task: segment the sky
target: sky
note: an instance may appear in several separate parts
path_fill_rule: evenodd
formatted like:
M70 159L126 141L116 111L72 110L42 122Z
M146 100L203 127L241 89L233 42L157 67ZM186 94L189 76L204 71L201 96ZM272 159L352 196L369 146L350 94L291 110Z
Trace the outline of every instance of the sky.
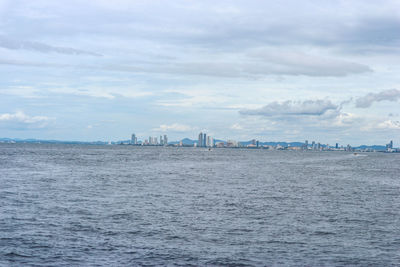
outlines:
M170 140L179 140L185 137L195 139L201 130L219 139L277 141L302 141L306 140L332 144L386 144L392 139L397 147L400 141L400 0L307 1L274 1L142 0L81 0L0 0L0 137L91 141L89 140L127 140L133 132L141 139L167 134Z

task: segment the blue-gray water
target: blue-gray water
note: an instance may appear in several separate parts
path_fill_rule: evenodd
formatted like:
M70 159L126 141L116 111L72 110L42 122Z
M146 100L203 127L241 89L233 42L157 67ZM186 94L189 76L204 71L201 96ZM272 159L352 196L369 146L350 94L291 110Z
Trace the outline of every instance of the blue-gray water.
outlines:
M302 152L226 149L162 148L119 146L0 144L0 266L119 266L160 265L299 266L320 266L367 265L382 266L400 265L400 154L369 153L357 156L342 152Z

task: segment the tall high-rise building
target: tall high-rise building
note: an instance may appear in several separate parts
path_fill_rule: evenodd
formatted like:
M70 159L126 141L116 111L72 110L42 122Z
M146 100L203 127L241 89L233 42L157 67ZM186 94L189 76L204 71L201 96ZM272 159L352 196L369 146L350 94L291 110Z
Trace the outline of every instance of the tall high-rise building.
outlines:
M392 149L393 149L393 141L391 140L387 145L386 143L386 148L387 150Z
M305 142L303 146L303 150L307 150L308 148L308 144L309 146L308 141L309 140L305 140Z
M159 144L161 145L165 144L164 143L162 136L160 134L160 139L158 140L160 140Z
M167 135L164 135L164 137L163 144L167 146L168 144L168 140Z
M212 137L211 136L207 136L207 140L206 145L208 147L213 147L214 145L214 141Z
M203 145L203 134L201 131L198 137L198 147L202 147Z
M338 149L339 148L339 144L337 143L336 143L335 148Z
M132 144L136 145L137 141L136 143L137 138L136 140L136 135L133 133L131 137L131 144Z
M203 139L202 142L203 140L202 146L205 147L206 147L206 133L204 133L203 135Z

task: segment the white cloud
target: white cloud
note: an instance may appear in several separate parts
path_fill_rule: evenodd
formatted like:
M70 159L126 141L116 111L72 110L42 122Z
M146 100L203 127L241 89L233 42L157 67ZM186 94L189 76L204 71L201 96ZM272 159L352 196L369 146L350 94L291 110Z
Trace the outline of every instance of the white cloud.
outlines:
M44 116L30 116L21 111L19 111L15 113L6 113L0 114L0 126L4 128L21 129L26 129L43 128L47 126L50 121L54 119L55 118L51 118Z
M359 117L354 114L350 113L349 113L344 112L340 113L333 119L332 126L340 127L345 126L349 126L349 125L354 123Z
M400 121L387 120L382 122L377 125L377 128L384 129L389 129L400 130Z
M290 100L283 102L273 102L268 104L261 108L257 109L247 109L239 111L241 115L249 115L272 116L297 116L301 115L308 116L318 116L322 115L329 110L334 110L338 109L338 105L334 104L329 100L315 100L295 101L291 101Z
M230 128L234 130L241 130L244 128L238 123L234 123L236 124L233 124Z
M21 111L17 111L19 112L13 113L15 114L9 113L0 114L0 122L9 122L7 121L16 122L20 122L24 123L29 124L39 123L49 121L49 118L45 116L31 116L27 115L23 112Z
M166 131L179 132L188 132L194 130L195 130L195 128L188 125L181 124L175 123L170 125L164 124L160 125L158 128L152 129L155 131L168 132Z

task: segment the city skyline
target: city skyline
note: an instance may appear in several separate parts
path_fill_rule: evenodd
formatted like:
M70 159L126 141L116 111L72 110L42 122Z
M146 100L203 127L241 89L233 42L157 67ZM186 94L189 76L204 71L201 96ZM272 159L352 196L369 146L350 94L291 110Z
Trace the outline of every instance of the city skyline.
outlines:
M374 1L278 1L172 1L167 4L159 1L52 1L2 0L0 4L0 56L0 137L69 140L122 140L133 128L138 136L158 136L167 133L173 141L182 136L196 136L200 132L206 132L213 136L228 136L233 140L323 140L327 143L376 144L388 139L400 144L400 85L399 52L400 2L392 0Z
M334 151L348 151L352 152L357 151L368 152L372 152L376 151L376 148L367 147L359 148L367 145L362 145L356 148L349 144L345 145L337 143L333 145L317 142L313 140L310 145L308 140L303 141L305 143L297 142L288 143L284 142L274 142L262 141L254 139L247 141L239 141L230 139L222 140L215 139L206 133L200 132L197 140L192 140L186 137L182 139L178 142L176 141L169 143L166 134L163 138L160 134L160 142L157 141L157 137L150 137L147 139L139 140L134 133L131 136L131 140L127 142L120 141L119 144L125 144L143 146L188 146L202 148L257 148L279 150L298 150L327 151L325 150ZM384 151L389 152L400 152L400 148L395 148L393 144L393 140L389 140L391 141L385 145ZM185 139L190 140L191 144L183 143ZM378 149L378 151L382 151L382 149Z
M379 143L370 144L368 143L359 144L355 145L348 142L329 144L329 142L317 141L312 140L311 143L307 140L303 141L299 140L277 140L259 139L237 140L227 137L215 138L206 133L200 132L197 140L187 136L173 140L169 140L167 134L157 136L139 137L134 133L130 134L130 139L120 140L89 140L85 141L79 140L58 140L54 139L18 138L8 138L0 137L0 143L14 143L18 142L27 143L44 143L87 144L119 144L145 146L183 146L206 147L248 147L252 148L266 146L272 146L276 148L276 146L288 147L309 148L312 150L319 150L323 148L334 148L337 150L346 150L346 148L356 148L365 147L368 151L372 147L376 147L385 148L385 150L393 150L393 152L399 152L400 148L395 146L393 140L391 140L385 145L383 140Z
M259 148L271 148L276 149L292 147L293 148L297 148L301 150L339 150L352 151L354 147L365 147L363 150L368 152L376 150L367 147L380 146L389 152L399 152L400 148L396 148L393 144L393 140L390 140L386 145L380 144L364 144L357 146L347 143L347 145L338 143L332 144L312 140L311 143L307 140L303 142L299 141L290 142L282 141L271 141L254 139L248 140L236 140L223 138L221 139L216 139L206 133L200 132L197 140L192 139L185 137L179 140L168 142L168 136L165 134L158 139L150 136L148 139L139 139L134 132L131 136L131 139L127 141L112 141L116 144L125 144L143 146L188 146L208 148L219 147L236 147ZM109 141L110 145L111 141Z

